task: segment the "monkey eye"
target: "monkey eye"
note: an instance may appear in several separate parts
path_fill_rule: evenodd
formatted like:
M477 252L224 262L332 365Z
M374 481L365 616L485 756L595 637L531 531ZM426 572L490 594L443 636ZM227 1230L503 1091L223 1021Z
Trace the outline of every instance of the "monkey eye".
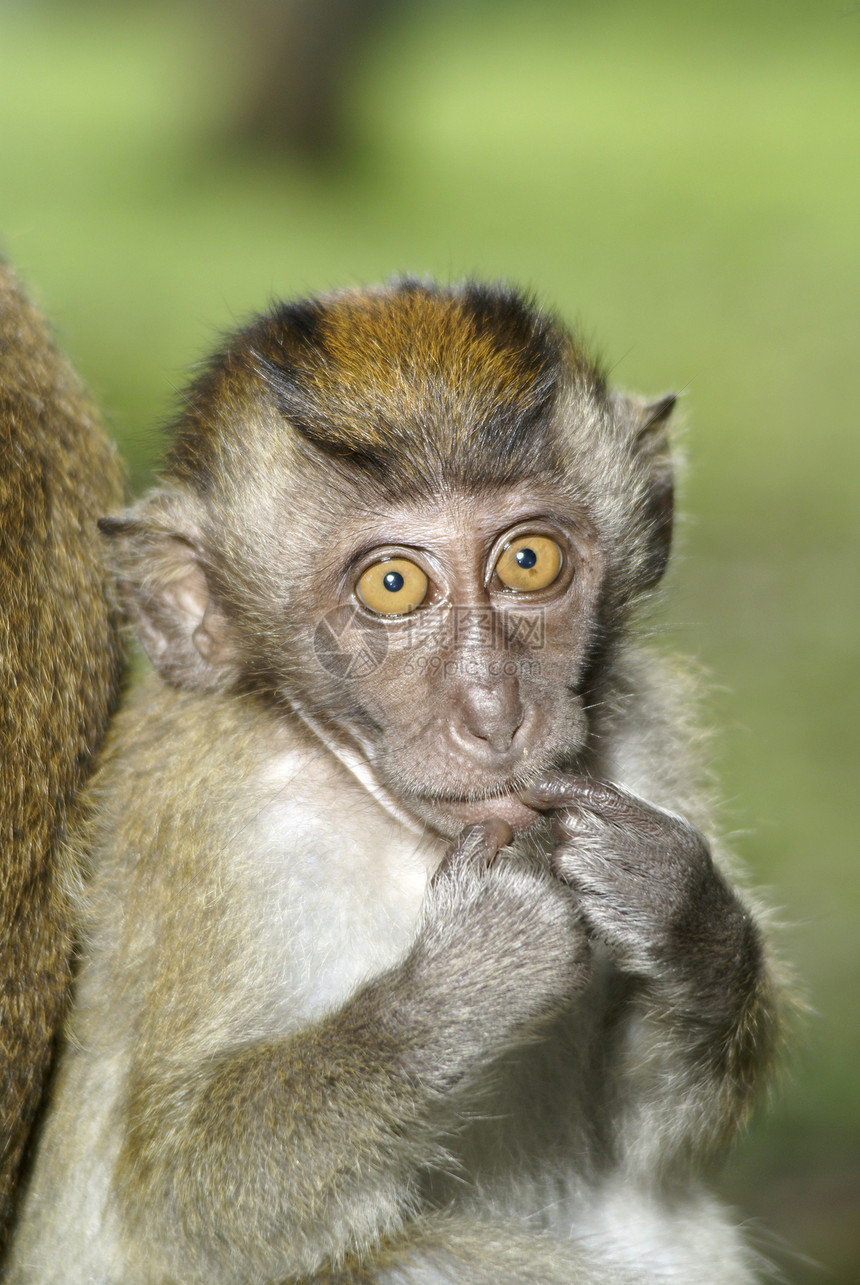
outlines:
M504 548L495 566L495 573L506 588L519 592L530 592L546 588L554 582L560 573L563 559L560 547L549 537L537 535L524 535L516 538Z
M426 599L429 585L428 577L416 564L405 558L388 558L372 565L363 572L356 587L357 594L362 603L372 611L382 615L402 615L412 612Z

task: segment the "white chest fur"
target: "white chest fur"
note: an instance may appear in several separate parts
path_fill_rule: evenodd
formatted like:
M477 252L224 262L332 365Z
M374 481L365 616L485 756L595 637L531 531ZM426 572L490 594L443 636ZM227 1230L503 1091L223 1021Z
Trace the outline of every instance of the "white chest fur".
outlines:
M313 1019L341 1003L358 984L395 963L406 951L415 931L429 875L440 860L445 845L438 838L416 834L393 817L339 764L333 775L331 758L323 752L325 763L303 751L290 751L268 762L258 806L251 821L253 864L243 872L263 956L277 962L280 976L276 989L284 998L290 1021Z

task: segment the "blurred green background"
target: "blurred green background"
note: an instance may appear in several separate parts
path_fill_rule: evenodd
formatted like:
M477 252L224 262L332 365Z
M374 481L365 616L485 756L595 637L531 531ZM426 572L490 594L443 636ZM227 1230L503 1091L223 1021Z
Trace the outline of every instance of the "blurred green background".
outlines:
M331 0L50 4L0 4L0 236L108 413L138 489L146 484L175 389L219 333L274 297L381 279L397 272L505 277L532 287L592 336L620 384L652 393L681 390L688 429L683 523L668 605L657 622L659 643L693 653L714 676L715 757L724 787L725 821L753 875L779 909L781 947L803 980L812 1006L777 1092L718 1181L792 1282L860 1281L860 878L856 866L860 529L858 425L860 342L860 4L841 0L686 3L681 0L476 0L339 4Z

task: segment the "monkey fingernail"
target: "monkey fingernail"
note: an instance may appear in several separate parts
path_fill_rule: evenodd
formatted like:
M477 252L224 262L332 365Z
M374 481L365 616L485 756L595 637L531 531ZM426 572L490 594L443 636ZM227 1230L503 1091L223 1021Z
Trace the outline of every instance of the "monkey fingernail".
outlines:
M464 863L490 867L500 849L510 843L514 834L508 823L501 819L494 817L466 828L449 847L443 864Z
M498 817L492 817L484 823L488 845L492 842L497 850L510 844L513 838L513 831L509 823Z

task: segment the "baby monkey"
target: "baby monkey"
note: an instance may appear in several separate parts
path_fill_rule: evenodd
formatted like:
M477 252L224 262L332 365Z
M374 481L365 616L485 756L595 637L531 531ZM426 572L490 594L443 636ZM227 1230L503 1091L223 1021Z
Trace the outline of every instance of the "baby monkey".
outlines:
M761 934L712 839L683 676L635 643L635 620L666 569L672 529L672 468L666 427L674 398L648 403L613 393L577 338L515 291L469 283L456 289L409 281L279 306L232 337L187 391L160 486L126 513L104 519L119 589L151 664L116 721L73 842L88 872L78 897L83 958L70 1032L9 1269L9 1285L272 1285L301 1281L430 1285L753 1281L756 1260L696 1175L745 1119L772 1054L776 1022Z

